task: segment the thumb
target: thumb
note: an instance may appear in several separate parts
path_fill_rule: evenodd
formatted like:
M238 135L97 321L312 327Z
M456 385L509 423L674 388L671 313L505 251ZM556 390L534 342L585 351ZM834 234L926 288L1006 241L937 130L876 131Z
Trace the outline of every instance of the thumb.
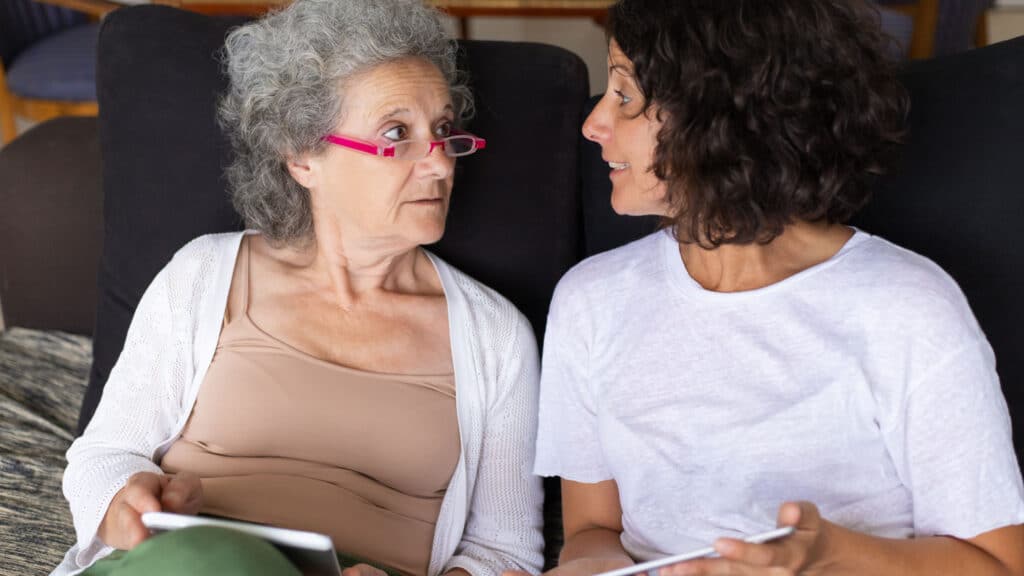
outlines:
M800 502L787 502L782 505L779 510L777 520L777 526L793 526L799 529L815 529L820 523L820 514L816 505L810 502L802 501Z
M168 510L185 514L197 514L202 504L202 486L201 481L197 475L190 473L180 473L170 478L161 495L161 504Z
M147 512L156 512L162 509L159 499L162 489L161 477L152 473L144 472L133 475L129 480L123 492L123 502L140 514Z

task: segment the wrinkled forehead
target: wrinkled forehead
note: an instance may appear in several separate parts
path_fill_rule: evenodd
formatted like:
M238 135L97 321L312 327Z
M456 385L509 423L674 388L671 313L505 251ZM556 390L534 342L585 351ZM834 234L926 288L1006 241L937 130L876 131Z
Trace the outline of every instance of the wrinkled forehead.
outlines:
M342 107L343 117L360 117L368 119L378 119L385 116L412 115L436 116L451 112L453 108L450 86L440 70L427 60L419 58L405 58L378 65L352 76L345 81L343 89L344 98Z

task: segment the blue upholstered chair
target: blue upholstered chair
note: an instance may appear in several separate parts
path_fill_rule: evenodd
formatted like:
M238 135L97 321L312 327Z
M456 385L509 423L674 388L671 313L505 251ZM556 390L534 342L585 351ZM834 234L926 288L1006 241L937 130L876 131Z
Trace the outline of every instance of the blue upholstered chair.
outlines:
M95 85L95 57L98 28L86 15L66 9L27 0L1 0L0 5L0 130L4 144L16 135L15 116L21 116L37 122L61 115L97 115Z
M880 8L881 28L894 39L895 43L893 47L894 52L893 56L900 61L909 58L911 54L911 49L915 24L912 16L904 12L883 7Z
M911 18L913 23L909 52L910 58L919 59L955 53L985 44L984 11L993 5L994 0L875 0L886 9L901 13Z

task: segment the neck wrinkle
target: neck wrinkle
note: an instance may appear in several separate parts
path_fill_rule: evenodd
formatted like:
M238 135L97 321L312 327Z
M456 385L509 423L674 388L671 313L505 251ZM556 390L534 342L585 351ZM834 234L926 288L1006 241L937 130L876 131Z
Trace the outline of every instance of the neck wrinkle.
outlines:
M337 220L321 217L314 211L314 240L306 254L307 268L314 278L324 279L337 298L340 308L349 311L366 296L385 291L397 292L415 285L416 246L398 247L386 242L361 241L352 234L345 233Z

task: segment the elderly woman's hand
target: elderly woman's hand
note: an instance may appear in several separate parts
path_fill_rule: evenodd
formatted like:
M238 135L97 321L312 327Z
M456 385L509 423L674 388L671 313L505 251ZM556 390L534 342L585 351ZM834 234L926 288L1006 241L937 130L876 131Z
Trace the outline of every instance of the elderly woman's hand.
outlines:
M130 477L127 483L112 499L98 531L99 538L108 545L118 549L129 550L147 538L150 534L141 521L141 513L163 511L185 514L197 514L202 504L202 486L198 476L188 473L173 475L160 475L149 472L139 472Z
M732 575L741 576L815 576L825 573L819 568L828 561L829 538L831 523L822 519L816 506L811 502L783 503L778 514L778 526L793 526L797 529L792 535L780 540L764 544L753 544L730 538L723 538L716 541L714 547L721 557L695 560L667 567L658 571L658 576Z

